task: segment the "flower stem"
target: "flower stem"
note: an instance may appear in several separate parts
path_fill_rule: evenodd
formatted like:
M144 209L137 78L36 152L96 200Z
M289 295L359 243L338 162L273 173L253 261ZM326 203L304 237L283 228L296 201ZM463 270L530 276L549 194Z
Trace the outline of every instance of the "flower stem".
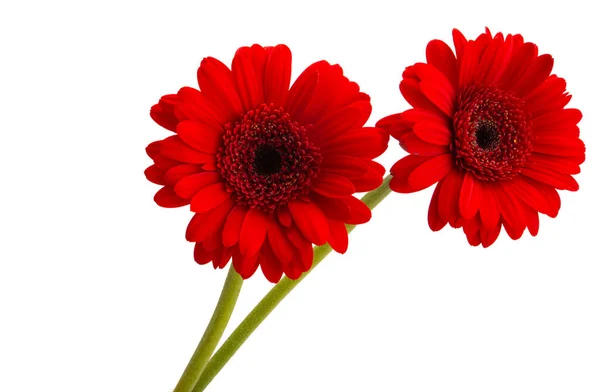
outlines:
M175 389L174 392L190 392L199 379L225 330L237 301L243 281L242 278L231 265L227 276L219 299L212 317L195 351L192 356Z
M310 270L301 275L297 280L292 280L286 277L273 287L240 324L223 344L210 360L192 392L199 392L203 391L248 338L282 300L333 250L327 243L326 245L314 247L314 255L313 264ZM392 177L388 175L384 180L380 187L366 194L361 200L371 209L377 206L390 192L389 183ZM349 234L355 227L354 225L347 225L347 230Z

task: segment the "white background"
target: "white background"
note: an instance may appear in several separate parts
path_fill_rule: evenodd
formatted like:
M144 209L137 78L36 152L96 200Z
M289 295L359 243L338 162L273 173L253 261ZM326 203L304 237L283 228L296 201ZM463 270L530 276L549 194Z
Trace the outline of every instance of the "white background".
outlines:
M194 84L197 66L204 56L214 56L229 64L236 49L241 45L287 43L294 55L293 77L312 62L322 59L341 64L347 75L371 95L374 108L369 125L381 117L407 108L397 89L403 67L425 59L426 42L437 37L451 43L451 29L456 26L473 39L487 26L494 32L519 33L555 57L555 73L567 79L573 107L582 109L581 136L588 148L577 193L561 192L563 206L557 219L542 218L539 236L510 241L504 232L491 249L470 248L462 231L448 229L432 234L425 221L432 188L413 195L391 195L375 212L371 222L352 233L348 254L330 257L299 286L253 335L207 390L211 391L545 391L600 391L599 148L599 70L597 16L590 1L446 1L343 2L239 1L52 1L2 1L0 22L0 391L171 392L210 317L226 272L196 265L184 234L190 211L160 209L151 200L157 187L146 180L142 172L150 163L143 150L148 143L170 134L152 122L147 112L160 96ZM271 286L259 273L245 285L230 327L234 327ZM388 167L404 154L394 141L380 161Z

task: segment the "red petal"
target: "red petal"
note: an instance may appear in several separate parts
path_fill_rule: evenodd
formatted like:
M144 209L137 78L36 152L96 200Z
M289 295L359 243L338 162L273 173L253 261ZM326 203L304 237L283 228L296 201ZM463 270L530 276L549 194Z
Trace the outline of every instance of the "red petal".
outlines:
M265 73L264 87L265 95L265 102L273 103L277 106L282 106L284 103L290 86L291 74L291 63L292 57L290 49L284 45L276 45L273 49L267 61Z
M179 136L175 135L167 138L163 140L160 146L161 147L160 152L163 156L176 161L187 163L204 163L212 161L215 159L214 155L200 152L194 149L183 142Z
M206 187L197 192L191 201L191 210L195 212L202 212L211 210L226 200L230 198L230 193L226 191L225 185L221 182L219 182Z
M186 118L200 122L214 127L218 127L222 124L226 123L227 121L222 113L206 98L204 94L196 89L189 87L182 87L177 94L179 101L178 109L183 113Z
M290 213L287 207L280 207L277 211L277 216L279 221L283 226L287 227L291 226L292 220L291 214Z
M414 169L408 178L408 183L413 189L418 190L424 189L434 184L446 176L452 168L453 164L453 159L451 154L443 154L428 160Z
M400 91L405 100L413 107L438 113L443 116L447 116L443 112L424 95L421 89L420 80L417 79L412 67L408 67L403 74L403 78L400 84Z
M532 129L535 133L550 130L555 130L559 131L577 124L581 121L582 117L581 111L577 109L569 108L567 109L562 109L555 111L544 113L544 114L533 119L532 124Z
M438 212L439 198L439 194L441 186L441 183L438 183L433 193L430 203L428 213L428 224L431 230L435 232L441 230L448 223L442 219Z
M457 61L450 47L444 42L440 40L432 40L427 44L426 53L427 63L435 67L443 73L447 79L456 87L458 74L457 67Z
M522 206L523 211L525 216L525 219L528 230L532 236L536 236L539 231L539 217L538 212L527 206Z
M362 129L349 130L339 137L329 140L320 146L322 150L328 154L345 155L356 157L367 158L371 159L379 156L386 150L389 138L389 134L378 128L360 128Z
M393 177L390 183L390 187L393 191L401 193L410 193L416 191L408 183L409 175L420 165L428 160L430 158L413 155L408 155L394 164L390 170Z
M565 93L566 89L566 82L563 78L559 78L555 75L551 75L539 86L523 98L525 102L525 109L535 118L544 113L560 110L570 101L570 96Z
M215 269L216 268L218 268L223 269L228 263L231 258L233 253L231 248L220 248L216 253L215 257L213 261Z
M199 151L213 155L217 152L219 148L223 143L223 137L219 130L195 121L181 121L177 128L177 132L181 139L189 146Z
M239 245L242 255L249 256L255 255L261 248L265 240L267 229L268 219L264 212L256 208L251 208L246 215L241 228Z
M480 233L482 245L485 249L491 245L495 242L499 235L501 230L502 224L499 222L496 226L491 229L487 229L486 227L481 227L480 229Z
M202 92L210 102L217 106L224 116L226 121L231 121L243 113L243 109L241 103L235 88L231 71L220 61L211 57L203 59L197 73L199 86Z
M348 247L348 235L346 227L343 222L333 220L329 220L329 231L330 233L328 241L333 250L337 252L342 254L346 252Z
M461 215L464 219L469 219L475 216L480 206L481 196L481 187L477 180L468 172L466 172L463 181L460 193L459 202L459 208Z
M323 157L320 169L322 171L330 172L341 176L348 177L361 175L369 171L369 165L365 159L342 155L327 155Z
M350 180L354 186L356 192L367 192L372 190L380 186L383 182L382 174L377 169L373 168L368 172L361 176L354 176L350 178Z
M486 185L482 185L481 191L480 212L481 221L483 225L486 229L492 229L498 224L500 217L500 209L493 190L490 186Z
M313 182L311 187L312 191L316 192L324 196L335 198L341 198L349 196L355 192L355 188L351 181L344 177L338 175L326 173L320 173L315 182Z
M549 185L557 189L563 190L576 191L579 189L579 185L573 177L567 174L559 173L540 166L534 166L530 167L524 167L520 173L535 180Z
M328 218L345 222L351 220L352 214L347 204L341 199L330 198L318 195L319 194L312 194L311 198L323 212Z
M175 131L176 125L177 127L178 120L174 113L174 108L178 100L176 95L172 94L162 96L158 104L152 106L150 113L151 118L159 125L170 131Z
M278 261L270 252L264 252L260 253L259 259L259 263L262 271L265 276L269 282L274 283L278 283L283 273L282 265Z
M412 130L414 123L410 121L405 118L405 113L397 113L383 118L376 123L376 127L377 127L382 129L396 139L399 139L403 134Z
M464 174L456 169L449 172L448 174L440 183L438 210L441 219L450 223L451 226L456 228L460 226L459 221L460 216L459 207L459 198Z
M319 78L318 68L329 65L326 61L321 61L311 65L304 71L298 77L291 87L286 99L284 106L292 119L296 119L298 116L298 112L303 112L310 101L318 84Z
M420 138L413 132L409 131L398 137L400 147L411 154L426 157L431 157L445 154L449 152L449 146L442 146L434 144L429 143L424 141Z
M478 55L476 46L474 41L467 41L464 47L464 51L462 57L460 60L459 83L459 88L472 84L474 80L476 73L478 62Z
M362 100L329 113L318 119L313 128L309 129L309 137L319 145L328 142L336 142L339 136L343 134L348 130L362 127L368 118L371 111L370 100Z
M145 175L148 180L158 185L164 185L166 184L164 180L165 171L164 170L159 168L154 165L150 165L144 172Z
M423 94L443 112L450 117L452 117L454 113L454 99L455 101L454 91L445 89L438 85L431 82L424 81L420 83L420 87Z
M308 270L312 267L313 259L313 248L311 243L307 240L298 232L290 229L287 233L288 237L292 242L297 249L292 260L291 264L299 262L298 268L299 267L303 273Z
M452 121L447 116L442 113L438 111L434 112L426 110L416 108L412 108L407 110L402 113L402 118L406 121L410 122L414 124L421 122L433 122L448 127L452 127Z
M535 210L550 216L556 216L559 210L555 204L552 209L546 196L542 191L523 179L519 176L511 181L509 185L513 193L520 199Z
M506 58L503 52L504 40L500 37L495 37L490 44L483 48L474 80L476 84L487 85L495 84L494 81L499 77L499 73L507 64L507 60L503 63L502 58Z
M327 219L317 205L312 202L307 203L296 200L288 202L288 205L290 212L296 225L300 231L308 240L317 245L323 245L327 240L329 236L329 229Z
M467 237L467 239L470 245L475 247L480 245L481 243L480 228L474 223L467 222L463 227L463 230ZM473 221L476 219L473 219L469 221Z
M235 86L243 108L247 111L256 108L259 104L264 102L263 87L263 81L257 79L257 73L254 69L253 61L250 56L252 51L249 47L241 47L236 53L232 62L232 73Z
M159 206L167 208L174 208L183 206L189 204L189 201L181 198L174 193L173 188L165 186L158 191L155 195L154 200Z
M521 176L520 179L526 182L535 188L543 193L550 208L550 211L554 213L548 216L552 217L556 217L561 206L561 202L559 194L555 188L537 181L525 176Z
M182 198L186 199L190 199L199 191L209 185L219 182L221 178L219 174L215 172L204 172L190 175L178 181L174 188L175 193Z
M580 168L578 163L579 159L573 159L573 157L557 157L557 156L541 154L537 153L532 153L528 160L528 164L532 166L541 166L553 171L555 171L566 174L576 174L580 173Z
M547 79L551 72L553 67L553 59L550 55L546 54L535 58L529 65L528 69L521 77L517 83L510 90L514 95L522 97L526 95L540 85Z
M233 252L232 259L233 265L236 271L241 275L243 279L247 279L251 277L255 272L259 266L258 253L251 256L244 256L237 252Z
M154 196L154 200L159 206L167 208L172 208L181 207L189 204L189 200L182 199L173 192L173 188L166 186L159 189Z
M160 153L153 158L156 167L164 170L168 170L175 166L182 164L181 162L167 158Z
M201 168L205 171L217 171L218 168L216 162L210 162L208 163L202 164Z
M585 157L585 145L580 139L570 136L560 136L548 135L548 133L538 133L534 136L533 145L533 151L538 153L568 157Z
M157 141L150 143L145 149L147 154L151 159L155 159L156 156L160 154L160 145L162 141Z
M345 107L353 107L357 109L357 113L352 113L353 120L350 123L350 127L360 127L365 123L371 113L370 98L365 94L360 92L357 84L349 81L343 74L342 68L338 65L331 65L325 62L320 62L314 65L313 72L318 73L318 83L311 97L296 114L299 116L295 119L300 122L306 124L315 124L315 128L322 128L320 123L333 121L338 124L339 120L334 120L329 117L339 117Z
M203 248L201 243L196 243L194 249L194 258L197 263L201 265L207 264L211 261L213 254L212 252L208 252Z
M283 266L284 272L287 277L292 280L296 280L297 279L302 275L303 271L303 269L300 261L300 257L301 257L298 252L296 252L295 257L295 258L291 260L293 261Z
M231 211L227 218L223 228L222 237L222 242L225 247L230 247L234 245L239 241L242 224L245 218L247 211L245 207L240 205L236 205Z
M274 254L277 258L279 262L285 264L290 262L293 254L293 249L287 238L284 234L282 229L277 221L273 220L269 220L268 224L267 233L269 243L272 249Z
M527 70L529 66L536 57L538 49L536 45L528 42L515 49L510 61L505 71L500 79L500 83L508 90L516 83Z
M288 228L285 228L285 233L288 238L294 246L295 248L299 249L306 245L307 244L312 247L312 243L308 240L302 234L296 227L292 226Z
M202 240L196 242L202 242L202 245L205 250L210 251L215 251L215 254L218 249L219 249L221 244L219 239L219 235L216 233L211 233L211 234L206 237L206 238Z
M199 242L207 240L210 236L218 236L215 240L214 248L218 247L220 240L220 236L219 231L222 229L227 217L230 213L233 207L233 202L231 199L221 204L216 208L206 213L195 214L190 222L186 231L186 239L191 242Z
M460 62L461 62L464 50L464 47L467 41L463 34L457 29L453 29L452 33L453 37L454 47L455 45L456 54L458 65L458 69L460 69Z
M174 166L167 170L164 177L166 183L173 186L182 179L190 175L198 173L201 169L201 166L196 164L181 164Z
M369 221L371 217L371 210L361 201L352 196L348 197L349 198L342 199L346 204L349 208L352 215L350 219L346 221L347 224L351 224L355 225L365 223Z
M421 139L426 142L438 145L447 146L451 143L452 138L452 134L450 130L446 126L441 124L437 122L419 122L414 125L413 130L416 135Z
M525 218L520 202L509 190L501 185L497 185L495 191L495 195L498 201L498 203L505 226L506 231L513 240L520 238L526 227Z

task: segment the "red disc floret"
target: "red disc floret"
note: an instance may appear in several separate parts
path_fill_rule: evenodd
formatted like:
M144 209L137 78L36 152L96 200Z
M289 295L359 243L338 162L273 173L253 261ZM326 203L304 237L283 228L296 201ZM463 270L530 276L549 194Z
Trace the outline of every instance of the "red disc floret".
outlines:
M223 144L217 155L217 165L229 191L235 194L236 201L250 207L258 207L265 211L271 211L289 201L307 194L312 180L317 176L322 158L318 148L307 139L305 127L292 120L284 110L273 105L262 104L257 109L251 110L238 122L225 124L223 138Z
M531 131L528 116L523 110L524 101L494 87L487 87L476 85L472 85L463 89L459 95L458 108L453 117L455 134L453 147L457 166L472 173L478 179L486 181L507 180L518 174L532 152Z

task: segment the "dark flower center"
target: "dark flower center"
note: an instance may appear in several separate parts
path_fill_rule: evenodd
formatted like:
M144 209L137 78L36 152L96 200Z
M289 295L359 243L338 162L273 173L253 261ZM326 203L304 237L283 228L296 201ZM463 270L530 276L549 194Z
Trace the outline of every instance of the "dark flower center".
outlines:
M270 175L276 173L280 171L282 167L282 161L281 157L279 153L273 146L264 144L258 147L255 153L254 164L257 173L261 175Z
M524 102L508 93L494 87L486 87L474 85L464 88L459 95L458 108L453 118L454 128L454 153L457 166L468 171L481 180L490 181L510 179L520 172L532 151L530 121L528 116L524 109Z
M500 141L500 137L497 126L493 122L481 121L476 126L475 135L477 144L481 149L488 150L492 149L495 147L497 147Z
M283 109L270 105L263 104L245 114L239 122L226 124L224 128L223 145L217 154L217 165L221 175L225 180L228 191L235 194L237 202L250 207L257 207L267 211L271 211L290 200L308 193L312 181L317 175L322 158L317 147L308 140L305 127L290 119Z

